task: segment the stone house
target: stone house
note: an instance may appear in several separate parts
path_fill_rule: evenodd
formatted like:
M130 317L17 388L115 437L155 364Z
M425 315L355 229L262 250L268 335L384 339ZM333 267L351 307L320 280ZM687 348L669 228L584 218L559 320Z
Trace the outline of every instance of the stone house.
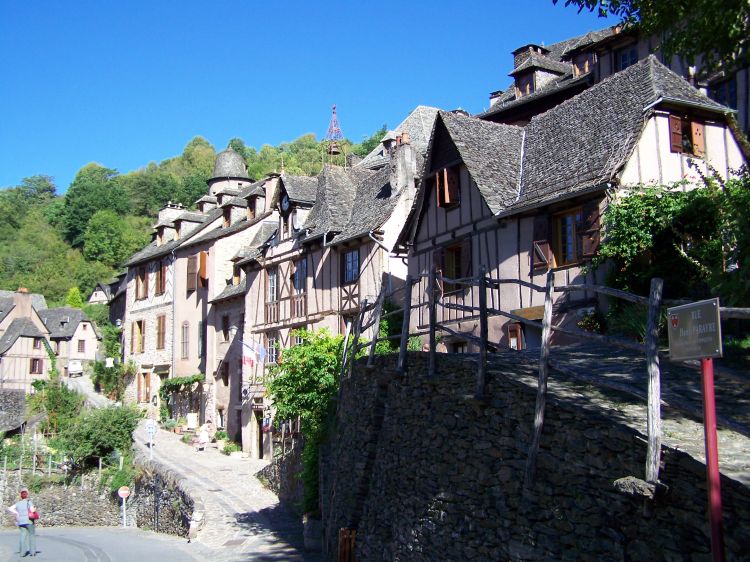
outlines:
M40 310L38 313L50 333L48 337L52 348L57 357L57 367L60 373L66 376L78 374L82 374L85 367L96 360L101 337L96 327L81 309L64 307Z
M495 122L524 125L533 116L549 109L589 87L651 55L656 55L663 64L698 88L712 99L736 111L736 123L746 134L750 134L750 67L744 66L734 70L709 73L702 69L700 60L696 61L696 66L690 66L677 55L669 59L657 50L658 41L652 37L642 37L636 30L617 25L546 46L531 44L525 45L513 51L514 67L510 74L514 81L508 88L490 93L490 108L478 117ZM736 126L730 121L729 126Z
M726 177L748 160L726 119L731 110L713 101L650 56L540 114L532 116L524 126L496 123L455 113L440 112L433 130L423 183L408 226L400 236L400 251L408 252L409 272L414 276L428 273L434 264L444 276L453 279L476 276L482 265L494 279L518 279L544 286L548 270L554 272L556 285L595 280L581 268L596 252L600 236L599 218L608 202L636 184L667 184L681 180L698 181L697 172L707 173L709 166ZM510 283L490 293L488 305L531 319L541 319L543 293ZM514 348L538 346L540 332L495 316L490 323L490 341ZM597 303L592 294L559 293L555 305L556 323L573 321ZM477 289L446 283L441 288L443 303L478 306ZM453 322L463 334L478 333L478 318L471 312L445 309L437 320ZM466 351L475 347L468 338L453 336L442 340L448 351ZM413 325L427 325L427 307L418 307L412 316ZM427 280L422 278L413 298L422 302L427 301Z

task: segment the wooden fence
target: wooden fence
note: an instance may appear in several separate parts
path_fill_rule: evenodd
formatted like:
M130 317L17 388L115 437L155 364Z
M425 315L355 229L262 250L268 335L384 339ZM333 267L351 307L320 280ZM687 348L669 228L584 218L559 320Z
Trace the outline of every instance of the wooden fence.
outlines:
M408 341L411 336L428 336L428 377L435 376L437 353L437 332L444 332L478 344L479 352L475 396L479 401L486 397L488 347L497 345L488 341L488 317L499 316L542 330L539 360L537 391L534 420L534 431L528 454L524 485L528 487L533 482L539 445L544 422L548 376L550 365L550 340L553 332L637 351L645 354L648 377L647 394L614 382L581 374L569 373L588 382L625 392L647 401L647 427L648 443L645 467L645 481L658 482L661 445L661 374L658 349L659 319L662 305L683 304L690 301L663 301L663 279L652 278L649 296L645 297L608 287L592 284L573 284L556 287L553 271L547 274L546 287L518 279L492 279L483 266L477 277L452 279L439 275L439 271L433 267L429 273L415 277L407 276L404 285L390 292L382 291L374 302L362 301L360 311L351 328L346 331L341 377L350 376L354 360L362 350L369 348L367 364L372 366L377 342L399 339L398 372L406 372ZM644 344L620 338L552 324L554 293L587 291L646 306L648 311ZM488 306L488 291L494 291L507 284L516 284L544 294L543 321L531 320L500 308L500 298L492 299L498 308ZM468 320L466 316L438 322L438 307L468 313L479 322L479 336L453 330L449 325ZM442 287L478 288L477 307L443 300ZM402 316L401 334L379 338L377 332L381 318ZM428 329L412 331L410 322L413 309L428 307ZM750 319L750 309L721 307L721 318ZM426 277L427 283L427 303L413 300L413 288ZM719 419L720 424L750 436L748 429L728 419ZM671 407L694 415L694 407L670 399ZM385 301L400 301L402 307L384 314L383 309ZM373 327L377 334L368 342L361 342L361 334Z

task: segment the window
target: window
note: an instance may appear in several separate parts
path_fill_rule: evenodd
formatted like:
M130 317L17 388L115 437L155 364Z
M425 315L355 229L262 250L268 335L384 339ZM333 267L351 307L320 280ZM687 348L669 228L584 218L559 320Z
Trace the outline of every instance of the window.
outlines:
M592 200L584 203L579 207L572 208L556 213L551 217L545 213L538 214L534 219L533 243L531 250L532 266L534 270L545 269L573 264L594 256L598 248L600 239L600 200Z
M223 210L223 227L226 228L230 226L231 222L231 208L228 207Z
M523 332L522 325L517 323L511 323L507 325L509 348L515 350L522 350L526 347L524 345Z
M181 359L189 359L189 322L183 322L181 329Z
M468 353L468 343L463 341L455 342L449 344L449 353L459 353L463 354Z
M278 351L279 340L278 333L273 332L267 334L267 342L266 346L267 350L267 354L266 358L268 363L274 364L277 362L279 350Z
M222 335L222 341L226 342L229 341L230 331L230 324L228 315L222 315L222 327L221 331Z
M293 341L293 345L300 345L304 343L304 337L303 333L305 329L305 326L300 326L294 333Z
M142 300L148 298L148 272L147 267L143 266L138 269L136 275L136 300Z
M77 342L77 347L78 353L85 353L85 344L86 344L85 340L79 339Z
M293 286L296 294L304 293L306 291L307 269L307 262L305 258L293 263Z
M736 76L733 76L729 79L721 82L711 87L711 97L720 103L731 108L738 109L737 86Z
M460 205L460 170L459 166L454 166L449 168L444 168L436 172L434 179L436 188L437 206L444 208L452 208Z
M637 46L633 45L615 51L615 71L621 71L634 64L638 61Z
M236 286L240 284L241 280L241 272L242 270L240 266L234 263L233 268L233 285Z
M163 350L165 346L166 324L166 315L157 315L156 345L156 349Z
M520 98L533 93L535 88L534 83L534 74L532 71L531 73L525 74L516 78L516 97Z
M574 67L574 74L576 77L584 75L589 73L592 69L595 61L595 57L594 53L580 53L575 56L573 63Z
M472 254L471 239L469 238L459 243L435 251L433 255L433 259L438 272L438 277L443 277L451 279L457 279L471 277L472 273ZM460 284L445 281L442 287L442 291L446 294L463 290L465 286Z
M701 158L705 156L704 124L674 115L669 115L670 147L671 152L690 154Z
M355 282L358 278L359 274L359 249L353 249L345 252L343 256L343 262L342 266L343 274L342 280L344 284Z
M30 374L43 374L43 360L39 358L31 358L30 361Z
M34 338L33 343L33 348L36 349L41 349L42 343L42 342L41 338Z
M255 219L255 197L253 197L248 199L247 208L247 221L251 221Z
M161 295L165 293L166 287L167 267L166 262L160 260L156 273L156 284L155 291L156 295Z
M131 327L131 353L142 353L145 348L145 319L132 322Z
M208 288L207 266L208 252L203 251L198 254L188 257L186 286L188 291L192 291L198 288Z
M582 254L581 240L578 235L582 228L582 216L581 209L576 209L555 215L553 219L553 245L555 260L557 265L564 265L577 262Z
M276 268L268 269L267 276L267 289L266 302L269 303L276 302L279 296L278 293L278 272Z

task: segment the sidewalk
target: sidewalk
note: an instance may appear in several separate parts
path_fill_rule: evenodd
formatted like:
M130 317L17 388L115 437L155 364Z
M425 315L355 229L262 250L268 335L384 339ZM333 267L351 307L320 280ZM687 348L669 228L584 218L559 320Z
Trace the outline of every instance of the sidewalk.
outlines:
M280 504L275 494L264 487L254 475L259 470L267 465L269 461L234 458L222 454L212 447L196 452L192 446L182 443L178 435L160 429L154 439L153 457L189 481L192 485L201 490L205 509L205 522L196 540L216 553L210 559L216 562L245 560L264 561L316 562L324 559L317 553L307 553L303 551L302 526L300 519ZM135 433L136 446L148 455L147 434L142 423Z

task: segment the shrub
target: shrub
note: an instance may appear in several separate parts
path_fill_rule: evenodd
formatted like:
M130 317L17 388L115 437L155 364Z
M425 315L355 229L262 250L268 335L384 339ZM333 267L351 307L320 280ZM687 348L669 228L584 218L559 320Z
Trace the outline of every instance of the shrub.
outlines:
M221 440L225 440L224 441L228 439L228 435L226 431L224 430L218 430L215 434L215 438L217 441Z
M80 466L91 464L99 457L104 457L115 451L130 452L132 444L132 434L143 414L140 410L132 407L111 407L95 410L83 415L78 419L76 424L68 428L63 435L66 449L71 455L75 463Z
M235 442L231 441L225 444L222 450L222 454L228 455L233 452L240 452L242 449L241 445Z

